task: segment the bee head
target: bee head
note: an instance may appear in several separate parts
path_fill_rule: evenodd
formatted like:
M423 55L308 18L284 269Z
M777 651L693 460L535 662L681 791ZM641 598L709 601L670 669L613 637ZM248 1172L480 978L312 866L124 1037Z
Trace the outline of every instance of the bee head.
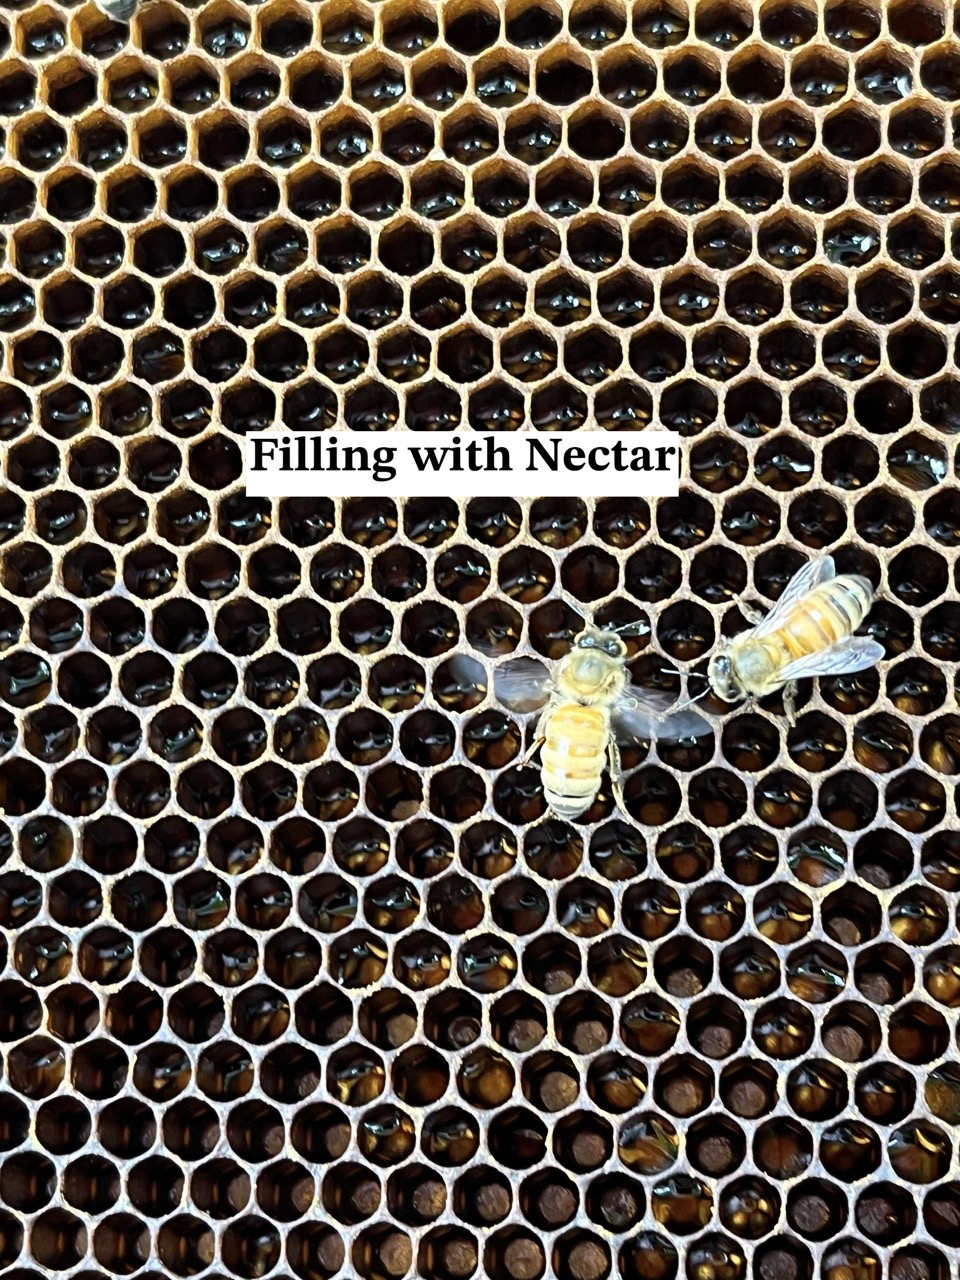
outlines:
M619 658L625 656L627 651L625 643L615 633L606 631L593 627L587 627L578 637L575 643L578 649L587 650L596 649L614 658Z
M712 689L726 702L736 702L745 696L745 691L736 676L730 656L726 653L717 653L711 659L708 666L708 676Z

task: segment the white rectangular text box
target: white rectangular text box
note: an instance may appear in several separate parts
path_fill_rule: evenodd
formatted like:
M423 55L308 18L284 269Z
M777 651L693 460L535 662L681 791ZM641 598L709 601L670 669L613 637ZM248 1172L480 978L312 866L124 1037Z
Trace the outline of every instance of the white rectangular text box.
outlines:
M675 496L679 488L681 451L678 437L667 431L606 431L422 434L403 430L372 434L342 431L315 433L256 432L246 438L246 488L251 496L328 496L333 497L512 496Z

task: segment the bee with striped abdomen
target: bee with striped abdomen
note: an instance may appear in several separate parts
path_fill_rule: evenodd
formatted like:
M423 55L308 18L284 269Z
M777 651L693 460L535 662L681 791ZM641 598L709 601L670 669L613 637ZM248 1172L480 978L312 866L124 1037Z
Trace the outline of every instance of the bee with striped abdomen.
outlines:
M783 688L786 714L793 719L796 681L805 677L851 673L871 667L885 655L878 641L853 634L872 607L874 592L868 579L859 575L837 575L833 557L825 556L812 560L797 573L767 616L744 606L744 613L755 626L727 642L709 661L708 676L713 693L726 702L763 697Z
M542 747L541 763L544 794L555 814L569 820L579 818L592 804L599 791L604 766L609 765L615 799L623 809L618 741L635 741L658 737L676 738L701 734L708 728L702 717L690 712L669 713L671 695L632 688L626 662L627 648L621 636L637 632L631 625L614 632L589 625L578 635L571 651L559 661L554 675L537 659L517 658L496 669L494 687L501 702L515 711L531 711L543 706L527 761Z

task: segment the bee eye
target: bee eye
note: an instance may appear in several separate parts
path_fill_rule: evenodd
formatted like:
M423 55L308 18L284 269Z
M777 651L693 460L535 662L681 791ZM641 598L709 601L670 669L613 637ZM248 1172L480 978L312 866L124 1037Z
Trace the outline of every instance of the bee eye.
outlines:
M578 640L578 646L583 648L596 647L596 641L593 636L587 635Z

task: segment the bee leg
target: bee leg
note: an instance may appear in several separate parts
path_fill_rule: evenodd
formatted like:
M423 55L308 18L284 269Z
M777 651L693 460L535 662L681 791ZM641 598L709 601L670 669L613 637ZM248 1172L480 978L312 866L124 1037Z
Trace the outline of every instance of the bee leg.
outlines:
M611 785L615 801L621 810L626 811L622 785L622 768L619 748L615 741L611 741L608 750L609 768L611 780Z
M534 739L532 744L521 760L522 765L528 764L538 751L545 741L544 729L546 718L545 713L540 716L537 722L534 732Z
M783 688L782 698L785 714L788 722L792 727L796 721L796 696L798 689L798 685L796 681L789 681Z
M747 602L740 596L735 596L734 600L740 610L749 622L753 625L758 625L766 616L763 611Z

